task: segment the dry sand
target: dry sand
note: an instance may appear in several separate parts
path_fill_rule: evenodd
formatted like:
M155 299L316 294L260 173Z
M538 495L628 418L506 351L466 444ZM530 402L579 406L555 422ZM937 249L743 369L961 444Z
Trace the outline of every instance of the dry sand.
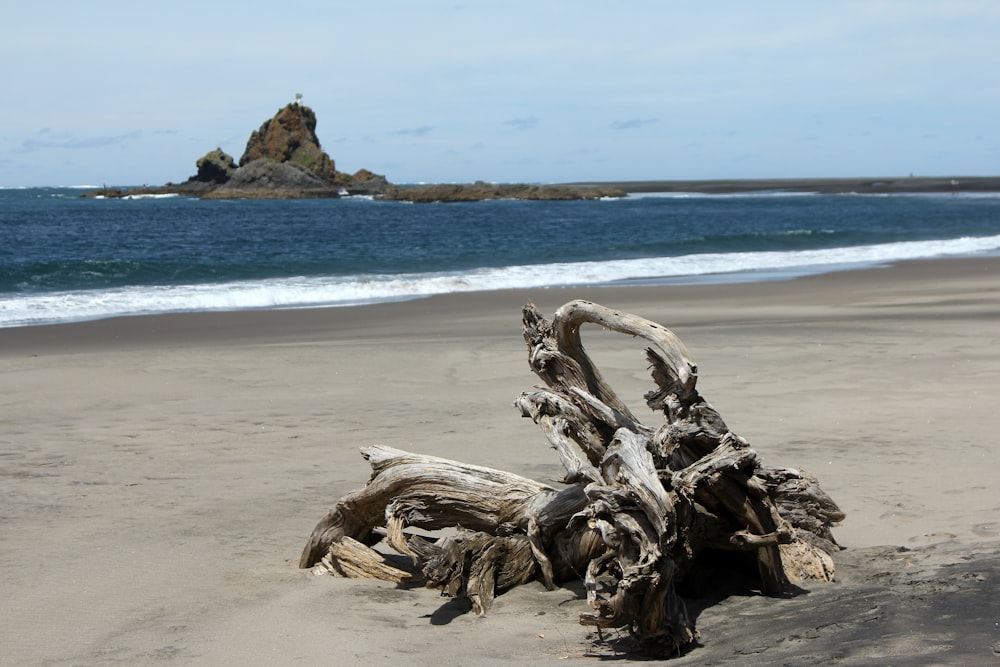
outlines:
M672 664L1000 664L1000 451L1000 258L906 263L896 267L756 284L556 290L457 295L358 308L141 317L68 325L0 330L0 489L0 665L59 664L407 664L411 665L590 664L615 650L593 644L575 618L585 608L578 585L547 593L536 583L502 595L485 619L459 614L460 607L426 589L398 589L386 583L310 576L296 568L300 550L315 523L337 497L363 484L369 472L357 448L376 443L496 467L544 480L560 476L558 461L539 430L512 407L514 396L535 384L520 336L519 307L530 297L548 314L571 297L590 299L664 323L684 339L700 367L702 392L770 464L812 470L849 517L835 533L841 542L837 583L808 585L809 593L777 601L742 592L716 602L691 600L703 643ZM594 329L583 337L610 382L636 407L649 384L638 341Z

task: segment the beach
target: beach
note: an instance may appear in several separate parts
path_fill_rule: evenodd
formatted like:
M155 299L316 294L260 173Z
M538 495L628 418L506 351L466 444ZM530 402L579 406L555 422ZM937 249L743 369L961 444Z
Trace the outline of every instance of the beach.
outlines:
M700 368L699 390L769 464L811 471L848 516L833 532L844 549L836 558L837 582L806 585L807 593L784 600L740 593L711 605L692 604L702 643L671 664L1000 664L1000 453L995 438L1000 426L1000 257L905 262L894 266L756 283L541 289L458 294L358 307L140 316L47 326L0 329L2 518L0 532L2 664L407 664L416 665L591 664L614 651L594 643L576 619L587 608L578 582L550 592L535 582L499 597L487 617L459 614L457 605L424 588L398 588L385 582L317 577L297 568L299 554L313 527L337 498L363 485L370 471L357 450L374 443L506 470L544 481L558 480L563 470L540 430L513 407L515 396L535 385L520 332L520 307L529 299L548 315L568 299L585 298L665 324L683 339ZM641 342L592 327L582 338L608 380L650 426L660 424L640 398L650 386Z

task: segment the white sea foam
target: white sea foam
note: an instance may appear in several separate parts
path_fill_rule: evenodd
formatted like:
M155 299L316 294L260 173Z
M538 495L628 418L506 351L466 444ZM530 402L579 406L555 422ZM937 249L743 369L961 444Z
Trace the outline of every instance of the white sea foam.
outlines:
M847 266L874 265L903 260L1000 252L1000 235L933 241L903 242L864 246L785 252L739 252L606 261L499 267L451 273L282 278L269 280L171 286L129 287L110 290L0 296L0 327L6 327L152 313L336 306L347 306L448 293L628 282L695 282L707 279L755 280L770 275L795 275L836 270Z

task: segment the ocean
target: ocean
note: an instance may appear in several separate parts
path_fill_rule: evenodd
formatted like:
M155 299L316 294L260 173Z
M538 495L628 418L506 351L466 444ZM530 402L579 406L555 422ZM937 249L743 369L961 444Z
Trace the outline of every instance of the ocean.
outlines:
M652 284L772 280L911 259L1000 253L1000 194L853 195L766 193L723 195L636 195L614 200L553 202L500 200L470 203L414 204L359 198L312 200L205 200L176 196L117 199L80 198L82 188L0 189L0 327L11 327L154 313L343 306L415 298L442 293L559 286Z

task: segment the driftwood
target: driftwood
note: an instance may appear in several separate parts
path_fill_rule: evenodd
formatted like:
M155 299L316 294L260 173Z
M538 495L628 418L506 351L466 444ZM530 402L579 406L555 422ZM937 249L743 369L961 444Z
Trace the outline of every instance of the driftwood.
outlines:
M670 330L645 319L585 301L573 301L560 308L549 323L530 302L522 312L530 367L547 385L519 395L514 404L539 425L567 471L557 488L505 472L377 446L361 450L373 469L367 486L342 498L317 525L302 553L300 567L351 577L372 577L396 582L419 581L453 596L467 596L475 613L485 614L496 595L536 578L551 589L564 580L583 579L590 611L581 614L580 623L598 628L626 628L635 635L644 654L670 656L699 638L676 586L699 576L698 567L711 554L734 568L747 558L755 559L760 591L774 597L793 592L793 583L807 579L832 580L837 546L829 528L844 516L811 475L797 470L764 467L747 441L730 431L719 414L696 391L697 367L682 342ZM644 425L606 383L581 344L580 327L588 322L650 342L646 353L655 387L644 396L649 407L666 419L657 429ZM451 529L450 534L433 538L413 530ZM381 542L399 555L393 558L371 548Z

